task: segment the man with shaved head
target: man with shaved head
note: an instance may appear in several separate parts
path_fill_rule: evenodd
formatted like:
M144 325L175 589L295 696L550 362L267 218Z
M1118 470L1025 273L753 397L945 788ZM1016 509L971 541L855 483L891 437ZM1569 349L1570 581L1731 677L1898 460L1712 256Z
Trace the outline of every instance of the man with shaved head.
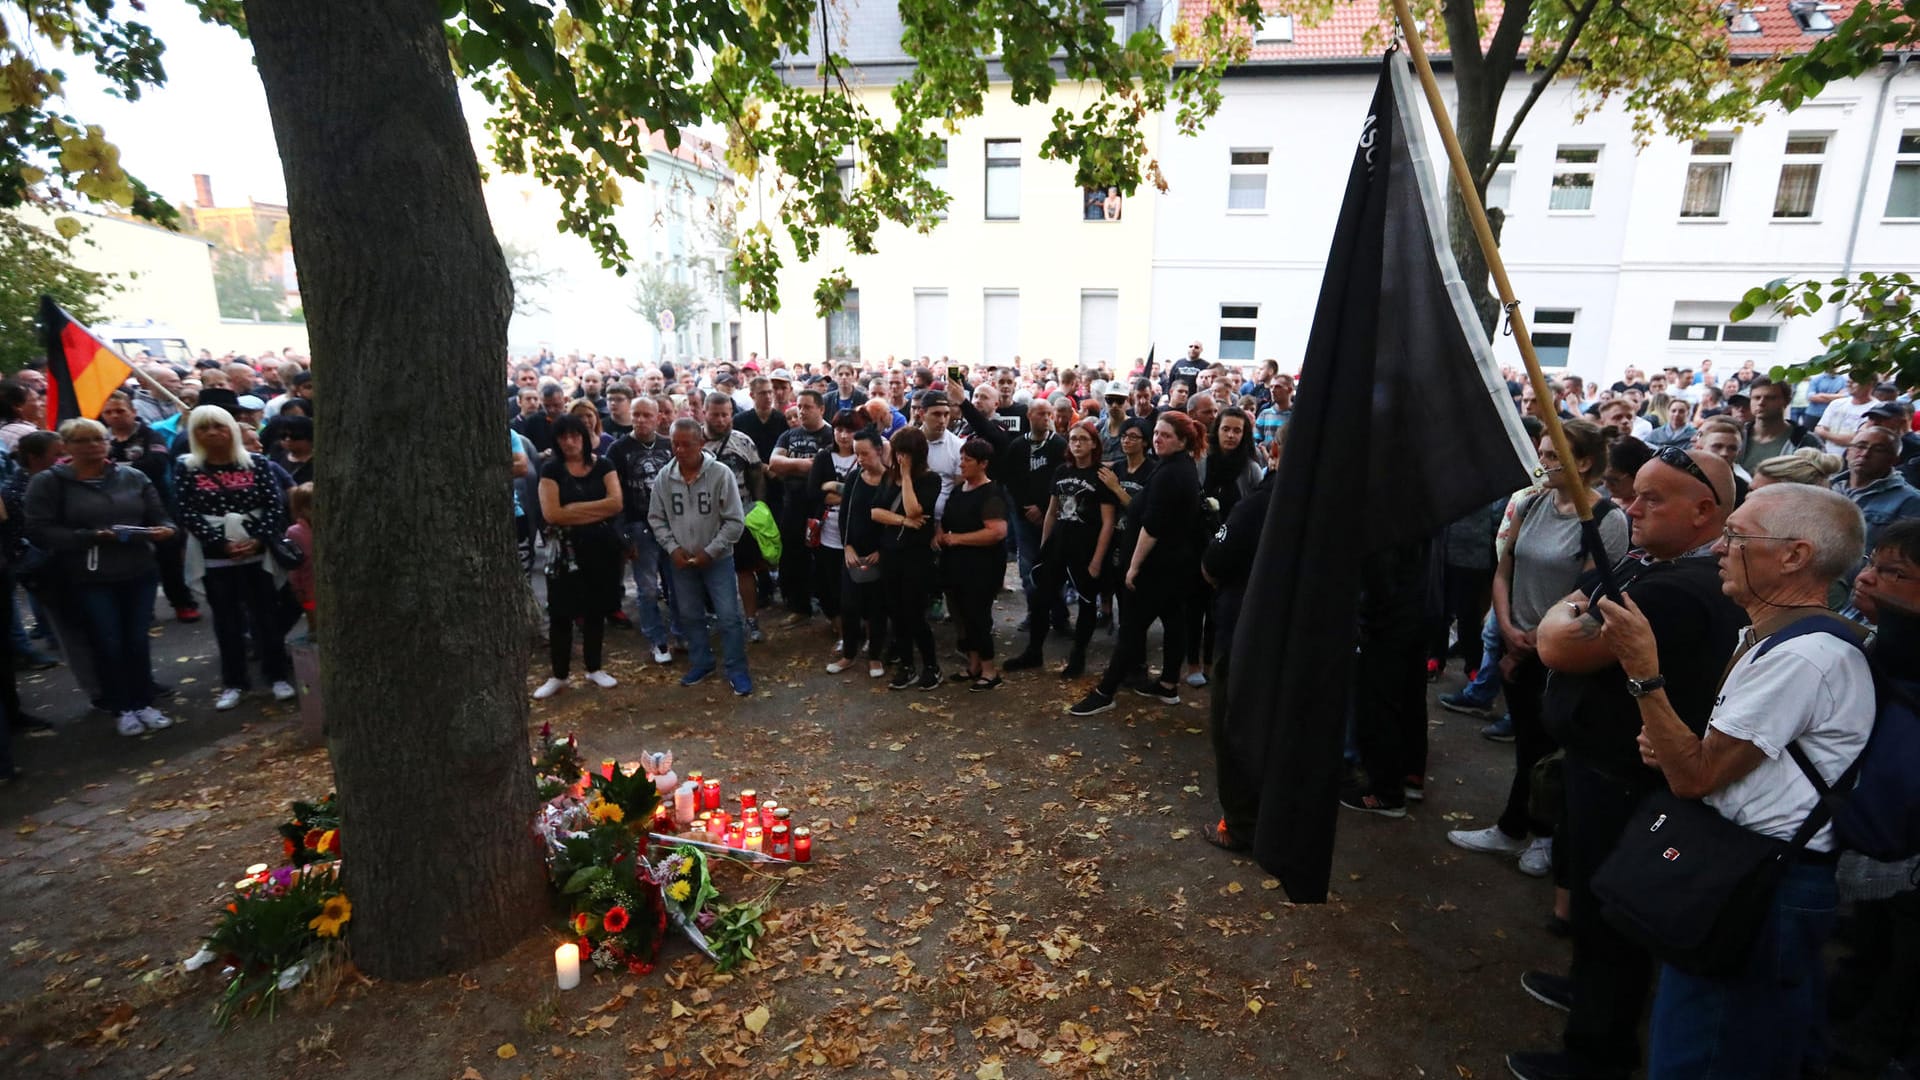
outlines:
M1599 575L1590 574L1543 618L1536 631L1540 659L1552 672L1542 705L1546 730L1564 747L1565 820L1555 838L1571 895L1572 967L1568 978L1535 970L1521 977L1525 993L1568 1011L1562 1051L1519 1051L1508 1058L1518 1077L1625 1076L1641 1061L1637 1034L1655 969L1651 954L1616 932L1603 918L1590 886L1594 872L1610 852L1642 797L1662 784L1660 774L1641 762L1637 741L1642 725L1635 687L1602 636L1602 625L1591 612ZM1634 547L1614 568L1615 581L1653 628L1668 697L1681 721L1696 733L1705 730L1717 684L1748 616L1723 591L1713 550L1734 506L1734 477L1725 460L1704 451L1668 448L1635 473L1633 498L1625 504Z

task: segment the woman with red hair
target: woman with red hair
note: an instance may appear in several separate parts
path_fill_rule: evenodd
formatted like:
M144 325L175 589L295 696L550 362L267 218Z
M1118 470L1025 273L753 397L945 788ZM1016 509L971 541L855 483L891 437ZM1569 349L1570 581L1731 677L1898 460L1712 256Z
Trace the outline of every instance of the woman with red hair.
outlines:
M1126 508L1133 550L1123 558L1121 625L1117 647L1098 686L1069 711L1076 716L1090 716L1109 710L1122 681L1146 660L1146 633L1154 621L1163 626L1163 662L1159 679L1135 687L1135 692L1166 704L1179 705L1178 683L1184 651L1184 625L1181 593L1187 582L1187 569L1197 558L1193 525L1199 513L1200 488L1197 461L1208 450L1205 428L1182 411L1172 410L1158 414L1153 432L1153 445L1160 462L1143 493Z

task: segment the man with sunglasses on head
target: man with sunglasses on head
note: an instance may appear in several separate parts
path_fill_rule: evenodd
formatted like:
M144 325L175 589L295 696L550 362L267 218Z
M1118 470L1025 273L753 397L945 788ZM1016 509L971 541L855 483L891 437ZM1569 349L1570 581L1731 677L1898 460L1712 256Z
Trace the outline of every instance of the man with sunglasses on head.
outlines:
M1577 590L1548 612L1535 631L1539 657L1552 672L1542 706L1546 728L1564 749L1565 820L1556 836L1571 896L1572 976L1531 971L1522 976L1522 989L1537 1000L1568 1012L1562 1051L1523 1051L1507 1057L1513 1074L1523 1080L1563 1077L1626 1077L1640 1062L1638 1030L1653 978L1654 959L1604 921L1589 884L1643 796L1663 783L1660 773L1642 764L1636 740L1643 726L1636 697L1648 688L1632 684L1605 641L1590 606L1601 582L1597 572L1584 576ZM1634 498L1624 506L1632 531L1632 551L1612 552L1614 580L1654 627L1668 697L1680 719L1697 733L1706 730L1719 679L1749 618L1722 590L1714 548L1735 502L1733 476L1725 462L1705 452L1669 447L1635 473Z

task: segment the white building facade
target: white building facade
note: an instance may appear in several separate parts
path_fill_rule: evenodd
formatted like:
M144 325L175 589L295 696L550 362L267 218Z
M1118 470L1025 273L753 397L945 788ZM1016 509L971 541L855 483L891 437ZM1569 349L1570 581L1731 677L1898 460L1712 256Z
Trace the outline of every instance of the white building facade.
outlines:
M1534 107L1487 197L1507 212L1501 250L1543 360L1559 371L1610 384L1629 363L1646 369L1711 361L1724 374L1751 359L1761 371L1821 352L1817 339L1839 313L1783 322L1763 316L1732 325L1727 314L1748 289L1776 278L1913 270L1920 245L1920 66L1889 62L1870 74L1835 85L1791 114L1776 110L1743 129L1727 127L1693 143L1664 138L1638 148L1627 112L1610 106L1577 123L1571 83L1552 86ZM1351 157L1378 76L1379 60L1250 63L1225 80L1222 110L1196 139L1175 138L1165 123L1159 153L1171 189L1156 201L1150 333L1162 356L1180 355L1189 341L1200 340L1207 356L1250 364L1273 357L1288 372L1300 365ZM1530 88L1525 74L1515 74L1502 109L1502 124ZM1504 364L1520 362L1511 338L1495 334L1496 357ZM1429 121L1428 139L1438 155L1440 142ZM1443 94L1455 97L1443 69Z

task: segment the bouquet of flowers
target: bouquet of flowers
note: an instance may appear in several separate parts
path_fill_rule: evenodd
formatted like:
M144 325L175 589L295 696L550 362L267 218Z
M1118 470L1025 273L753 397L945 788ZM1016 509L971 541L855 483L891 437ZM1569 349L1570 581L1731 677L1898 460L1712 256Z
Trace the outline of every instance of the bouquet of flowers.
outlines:
M280 825L278 831L282 838L283 857L294 867L336 859L339 854L339 820L335 793L330 792L323 798L314 802L296 801L291 804L291 820Z
M540 798L544 802L574 790L581 780L584 766L578 750L577 738L571 735L558 738L553 737L550 724L542 723L534 760L537 786Z

